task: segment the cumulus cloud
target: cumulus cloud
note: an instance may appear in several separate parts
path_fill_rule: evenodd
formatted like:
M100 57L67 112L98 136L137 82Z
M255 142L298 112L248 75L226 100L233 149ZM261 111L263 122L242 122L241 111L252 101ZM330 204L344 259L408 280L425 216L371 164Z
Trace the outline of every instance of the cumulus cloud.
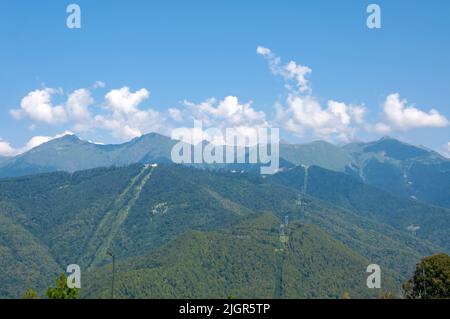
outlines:
M303 136L307 131L311 131L317 136L324 139L345 141L349 141L353 138L356 131L356 125L361 124L363 120L365 109L361 106L348 105L344 103L330 100L325 108L313 96L301 96L294 94L289 94L287 99L285 109L280 105L277 106L277 118L280 123L284 123L285 128L289 131L298 136Z
M105 99L107 102L106 107L110 109L115 112L126 114L136 113L138 111L137 106L145 100L149 98L150 94L147 89L143 88L135 92L131 92L128 87L124 87L112 90L106 94Z
M449 120L434 109L424 111L412 105L408 105L407 100L401 99L398 93L390 94L386 99L383 106L383 120L374 124L365 123L364 118L366 111L365 107L361 105L351 105L330 100L323 106L316 97L312 96L312 90L306 77L313 72L310 68L299 64L294 61L283 64L281 59L269 48L258 46L256 52L267 60L272 74L281 76L285 80L288 93L284 106L278 102L276 106L276 121L288 131L300 137L308 131L320 138L334 140L349 141L353 139L358 130L362 128L368 131L385 134L395 130L405 131L417 128L428 128L445 127L450 124Z
M62 90L51 88L38 89L30 92L21 100L20 107L9 111L15 119L29 118L32 122L31 127L36 127L36 123L56 125L64 124L76 132L91 132L99 129L106 130L113 136L122 141L137 137L147 133L154 132L170 135L171 128L182 126L192 127L194 120L201 120L205 130L209 128L217 128L223 132L227 128L234 128L243 135L247 136L257 128L278 126L297 136L311 135L323 139L348 142L354 139L359 129L385 134L393 130L406 130L423 127L444 127L449 125L449 120L434 109L424 111L408 103L396 93L388 96L383 106L383 120L365 123L366 109L364 105L347 103L332 99L325 101L314 96L308 78L312 72L311 68L292 61L286 63L269 48L258 46L256 50L257 54L265 58L273 75L279 76L284 80L287 90L283 98L275 106L275 118L268 120L265 112L254 108L252 102L243 103L235 96L227 96L221 100L210 98L198 103L185 100L181 108L171 108L161 112L141 106L150 98L150 93L145 87L134 91L127 86L110 90L106 93L101 101L96 103L90 90L106 87L102 81L95 82L91 89L80 88L65 96L67 100L54 104L55 96L63 96ZM16 149L7 142L0 139L0 154L16 154L52 137L36 136L24 147ZM215 139L210 133L206 134L204 130L192 128L194 135L199 139Z
M101 114L94 117L96 127L103 128L109 130L113 136L121 140L125 140L137 137L150 132L164 132L168 130L165 117L160 113L152 109L140 109L139 106L142 102L149 98L150 94L148 90L143 88L135 92L130 91L128 87L112 90L105 95L105 99L106 103L104 107L111 112L108 114Z
M139 137L144 134L152 132L163 132L166 128L164 123L165 121L163 116L158 112L151 109L146 110L142 110L131 113L123 114L101 115L97 115L95 118L95 122L98 127L109 130L113 136L121 140L127 140L132 138Z
M90 93L87 89L80 89L76 90L69 95L65 103L58 105L54 105L52 102L52 97L57 94L61 95L63 91L52 88L43 88L28 93L21 101L20 108L11 110L10 113L14 118L19 119L28 118L35 122L37 122L54 125L73 121L77 122L86 121L90 118L90 114L88 108L94 101Z
M348 141L353 139L358 127L364 123L365 108L360 105L351 105L341 102L329 100L324 107L315 96L312 95L312 91L306 78L312 71L309 67L303 66L293 61L282 65L281 58L276 55L268 48L260 46L257 49L257 53L265 57L273 74L277 75L281 75L286 82L286 86L289 90L287 96L284 106L278 102L276 106L276 122L294 135L301 136L308 132L320 138L332 140ZM296 84L293 88L291 84L292 81Z
M65 106L67 116L72 120L77 122L84 121L89 121L91 117L90 112L88 108L94 103L94 99L93 99L89 90L85 89L78 89L69 95L68 99Z
M383 132L394 130L406 131L411 129L422 128L434 128L445 127L449 125L448 119L444 116L440 114L437 110L433 109L427 112L421 110L412 105L408 105L407 100L401 99L398 93L387 95L383 108L383 113L385 121L379 123L375 126L375 130Z
M269 127L269 123L266 119L266 114L253 108L252 102L242 103L236 96L227 96L220 101L215 98L211 98L199 103L195 103L187 100L183 101L185 107L183 110L175 109L169 110L171 117L186 126L176 130L180 133L183 130L189 138L185 141L189 143L195 144L203 140L207 140L217 144L227 144L223 138L226 134L226 129L234 129L238 139L244 143L248 143L248 138L252 140L257 136L257 129ZM191 127L195 123L201 123L201 126Z
M50 124L54 124L64 122L66 119L66 113L64 107L60 105L53 106L52 101L52 96L59 92L58 90L50 88L45 88L33 91L27 94L27 96L23 98L20 104L20 108L11 110L11 114L14 118L19 119L27 117L35 121Z
M71 129L78 133L100 129L107 129L114 137L124 140L140 136L147 133L167 130L164 116L152 109L140 109L139 107L142 102L149 98L150 92L145 88L132 92L129 87L125 87L111 90L105 95L102 107L97 106L93 113L91 109L95 102L90 91L84 88L78 89L69 94L66 101L58 105L53 105L52 98L55 94L62 95L62 91L51 88L46 88L33 91L23 98L19 109L10 110L11 115L17 119L28 118L34 122L31 127L35 127L35 123L58 125L64 124L70 125ZM7 145L3 144L2 148L7 152ZM94 86L103 86L101 82Z
M202 120L207 125L218 127L236 127L253 126L266 127L268 124L266 120L266 116L264 112L255 110L252 106L252 102L244 103L239 102L238 98L234 96L228 96L219 101L213 98L208 99L198 104L187 101L183 102L188 108L191 118L198 120Z

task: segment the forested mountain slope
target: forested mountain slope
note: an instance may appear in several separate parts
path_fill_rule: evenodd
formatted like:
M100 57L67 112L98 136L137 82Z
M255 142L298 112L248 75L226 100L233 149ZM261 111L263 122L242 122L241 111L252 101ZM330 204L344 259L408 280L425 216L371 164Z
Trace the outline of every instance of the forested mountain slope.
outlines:
M411 226L415 228L414 234L419 237L442 247L450 251L450 210L443 208L396 196L375 187L366 184L355 178L342 173L330 171L316 166L308 167L299 166L269 177L273 181L291 187L322 200L330 204L349 209L360 215L377 221L383 224L389 225L401 231L411 231Z
M119 263L117 269L116 294L117 298L225 298L229 297L242 298L338 298L345 292L356 298L377 297L380 291L367 289L365 271L369 261L316 227L295 222L285 227L286 241L281 241L279 227L281 220L269 213L256 216L252 216L231 227L215 231L190 231L152 253L142 257L129 259ZM111 293L110 283L111 267L107 266L93 271L87 275L85 297L109 298ZM388 271L383 277L385 290L394 291L398 286L392 276Z
M288 215L290 221L318 229L347 250L383 267L397 282L408 275L420 257L442 249L427 241L382 222L373 216L337 207L311 196L302 194L294 185L282 185L278 181L253 173L237 173L201 170L178 165L133 165L119 168L102 168L72 173L58 172L11 179L0 180L0 215L4 220L0 246L9 247L19 228L23 234L16 242L15 246L24 248L25 252L1 250L2 258L12 258L18 264L27 262L27 246L35 245L46 267L36 268L36 278L24 273L21 283L17 284L13 282L3 287L3 296L19 296L25 286L43 287L48 284L48 276L72 263L79 264L83 271L94 273L96 269L110 262L107 252L112 250L118 260L141 257L152 253L171 242L176 241L190 233L215 234L234 227L251 216L270 214L282 220ZM8 262L4 269L6 273L12 273L14 263ZM404 214L410 213L405 206ZM182 275L188 277L191 273L187 272ZM322 258L319 249L317 258Z

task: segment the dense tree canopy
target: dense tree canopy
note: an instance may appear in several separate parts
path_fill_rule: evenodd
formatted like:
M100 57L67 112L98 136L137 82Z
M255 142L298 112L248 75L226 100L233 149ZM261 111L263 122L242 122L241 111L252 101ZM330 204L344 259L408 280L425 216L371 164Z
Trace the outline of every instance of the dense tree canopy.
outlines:
M450 257L446 254L442 253L424 258L417 266L412 278L405 283L403 287L405 296L406 298L415 299L433 299L450 298Z
M52 299L77 299L78 295L78 289L76 288L69 288L67 285L67 278L66 276L63 272L58 278L56 281L55 286L47 288L46 294L47 298Z
M445 250L406 232L403 228L413 221L405 220L404 226L390 227L378 218L390 209L391 198L381 193L375 198L366 195L373 189L353 187L338 196L352 202L332 200L331 194L336 194L339 188L321 186L329 195L318 201L318 193L300 195L295 183L302 181L301 170L290 170L295 178L289 179L262 178L259 174L208 171L173 165L159 165L154 171L139 165L122 167L102 168L69 174L60 172L20 178L0 180L0 297L13 298L21 297L28 287L32 287L43 297L67 298L63 279L45 295L46 289L66 266L76 262L83 270L83 287L80 291L82 297L110 296L111 280L110 257L105 253L112 248L117 262L116 292L122 297L224 296L247 297L267 296L310 297L338 297L347 291L352 298L368 297L364 274L368 263L378 263L383 269L383 288L398 294L404 281L410 277L420 257ZM310 168L309 190L319 189L315 185L341 184L317 169ZM421 217L416 212L420 209L434 218L436 209L421 205L414 207L397 202L399 215ZM276 220L267 228L261 228L257 216L271 216ZM289 224L280 248L280 225L289 215ZM250 218L246 234L235 233L235 227ZM282 273L286 286L273 284ZM437 229L449 232L442 219ZM381 291L375 291L370 296L376 298ZM304 225L295 232L294 225ZM266 271L269 264L273 272Z

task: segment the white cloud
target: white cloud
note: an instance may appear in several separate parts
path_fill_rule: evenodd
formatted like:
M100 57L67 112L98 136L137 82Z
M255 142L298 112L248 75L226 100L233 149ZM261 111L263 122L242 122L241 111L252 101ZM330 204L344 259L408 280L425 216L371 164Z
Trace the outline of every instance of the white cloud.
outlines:
M97 115L95 118L95 122L97 127L109 130L113 136L121 140L128 140L152 132L164 132L167 128L164 117L158 112L151 109L146 110L142 110L129 114L124 115L120 114L108 115Z
M100 115L95 117L96 124L100 127L109 130L113 136L121 140L125 140L130 139L141 136L142 132L139 129L130 127L130 125L126 123L126 119L122 118L118 119L110 118Z
M423 111L413 106L408 105L405 99L401 99L398 93L387 95L383 108L383 112L385 120L385 123L378 123L377 126L383 130L389 128L389 130L398 130L405 131L418 128L434 128L445 127L450 124L447 118L434 109L432 109L428 112Z
M106 105L104 107L112 113L96 115L94 119L96 127L98 127L109 130L113 136L121 140L126 140L137 137L150 132L166 132L168 128L165 117L160 113L150 108L145 110L139 109L139 104L146 100L150 95L149 91L144 88L132 93L128 87L122 87L124 88L112 90L105 95Z
M149 98L150 94L149 91L143 88L133 93L128 87L123 87L119 89L112 90L106 94L105 98L107 102L106 107L111 109L112 111L121 113L126 114L134 113L138 111L137 106L145 100Z
M55 125L70 122L80 123L84 122L85 126L90 118L89 106L93 104L94 101L90 93L87 89L80 89L76 90L69 95L66 102L59 105L53 105L52 98L55 94L62 94L62 91L52 88L45 88L29 92L22 100L20 105L20 109L14 109L10 111L11 115L16 119L28 118L35 122ZM32 128L36 125L32 124Z
M257 49L257 53L263 56L269 57L272 53L270 49L260 46L258 46Z
M355 106L331 100L328 102L326 107L322 107L318 101L313 96L302 96L290 93L288 96L285 109L281 105L277 105L277 118L278 122L283 123L287 130L298 136L303 136L308 131L321 138L331 140L348 141L353 139L357 125L363 123L363 118L365 110L363 106Z
M332 140L348 141L353 139L358 127L364 124L365 107L358 105L351 105L340 102L329 100L324 107L312 94L312 91L306 78L312 71L309 67L303 66L293 61L286 64L281 64L281 58L275 55L270 49L259 46L257 49L257 53L265 57L273 74L277 75L281 75L286 82L286 86L289 90L284 107L279 103L276 104L276 121L288 131L298 136L303 136L307 131L320 138ZM293 81L297 85L293 88L289 83Z
M15 109L10 111L12 116L17 119L28 117L35 121L50 124L63 123L66 119L66 113L64 107L60 105L54 106L52 103L52 96L58 92L56 89L48 88L40 89L30 92L27 96L23 98L20 105L20 109Z
M150 132L167 131L168 127L165 122L165 118L158 112L151 109L143 110L139 108L140 104L150 96L149 91L144 88L132 93L127 86L109 91L105 96L103 108L96 107L95 116L90 109L95 102L89 90L84 88L76 90L69 94L66 101L60 105L54 106L52 102L52 96L57 93L62 93L55 89L47 88L33 91L23 98L20 109L11 110L12 116L17 119L30 118L34 123L30 126L35 128L35 123L54 124L67 124L76 132L84 132L97 129L105 129L111 132L111 135L122 140L136 137ZM3 143L4 154L8 150L7 145ZM102 83L95 84L100 87Z
M52 140L60 138L67 135L73 135L73 132L69 131L65 131L62 133L58 134L54 136L35 136L33 137L27 142L25 146L15 151L18 153L23 153L36 147L40 145L48 142Z
M58 134L54 136L35 136L30 139L23 147L18 148L14 148L7 142L0 139L0 155L5 156L15 156L26 152L40 145L48 142L54 139L60 138L66 135L73 135L73 133L69 131L65 131L64 133Z
M276 55L269 49L258 45L257 49L257 53L265 57L269 64L270 69L273 74L282 76L286 82L294 81L296 86L295 90L299 90L301 92L307 92L311 90L309 86L309 82L306 78L312 71L310 68L296 63L295 61L291 61L286 64L282 64L281 58ZM287 86L290 90L292 88L288 83Z
M18 153L22 153L36 147L40 145L48 142L53 139L54 139L54 137L44 136L34 136L27 142L25 146L18 150Z
M268 125L265 113L254 109L251 102L245 103L240 103L237 97L233 96L226 96L223 100L219 101L213 98L207 100L201 103L197 104L185 100L185 104L188 108L189 114L192 119L201 120L208 126L221 127L267 127Z
M15 150L13 148L9 143L0 138L0 156L10 156L14 155Z
M226 144L222 138L225 134L227 128L234 128L239 137L257 136L256 129L269 126L264 112L255 110L252 106L252 102L244 103L240 103L237 97L233 96L228 96L218 102L215 98L208 99L201 103L197 104L191 102L185 101L188 114L184 117L192 119L190 121L198 120L202 122L204 132L199 132L193 131L194 141L196 144L201 139L205 139L213 142L217 144ZM215 128L219 131L213 132L207 128Z
M184 101L185 108L180 114L177 112L172 112L184 120L186 127L182 127L186 132L190 132L189 136L192 141L185 141L195 144L202 140L207 140L217 144L226 144L222 138L225 134L227 129L235 129L237 135L241 138L252 136L257 137L257 128L270 127L264 112L255 110L252 106L252 102L241 103L237 97L233 96L228 96L221 100L210 98L198 104L188 101ZM195 121L201 121L202 127L200 128L192 127Z
M82 121L89 120L91 117L88 107L93 104L94 100L91 95L87 89L78 89L69 95L65 108L69 118L75 121Z
M254 108L251 101L243 104L236 96L227 96L221 100L211 98L199 103L184 101L184 108L170 108L163 112L159 112L151 108L140 107L150 97L150 93L145 87L134 92L126 86L112 90L105 94L103 102L96 104L89 89L80 88L67 95L67 100L57 104L52 104L52 98L56 95L62 95L62 90L47 88L31 91L21 100L20 108L9 111L15 119L30 118L33 122L30 127L36 127L35 123L56 124L66 124L76 132L94 131L100 129L109 131L111 135L121 140L128 140L146 133L155 132L170 135L170 127L184 125L191 127L194 120L202 120L205 129L213 127L223 131L227 128L233 128L247 136L254 128L279 126L298 136L311 135L323 139L349 142L353 139L360 128L364 128L368 131L386 134L393 130L407 130L420 127L443 127L449 125L449 121L435 109L426 112L407 104L407 100L401 100L399 94L392 94L387 97L383 107L383 120L372 124L365 123L364 117L366 112L365 106L339 102L332 99L323 102L313 94L307 77L312 73L311 69L294 61L284 62L268 48L258 46L256 52L267 60L272 73L283 78L287 89L284 103L277 103L275 107L276 115L272 121L268 120L265 113ZM26 146L16 149L7 142L0 140L0 154L16 154L48 140L52 137L36 136L28 142ZM193 134L201 139L212 137L201 130ZM91 90L106 86L102 81L96 81Z
M364 118L366 108L360 105L350 105L340 102L329 100L325 106L321 106L319 100L313 96L311 88L306 78L312 71L309 67L303 66L293 61L283 65L280 57L275 54L268 48L257 46L257 53L265 57L273 74L282 76L286 83L288 94L284 108L279 102L276 106L276 121L287 130L301 137L308 130L313 132L317 137L327 139L334 139L348 141L354 138L357 131L362 128L368 131L385 134L395 130L404 131L417 128L434 127L445 127L450 125L449 120L434 109L426 112L407 104L407 100L402 100L397 93L389 95L384 103L383 110L383 121L373 124L365 123ZM291 82L297 84L292 87Z

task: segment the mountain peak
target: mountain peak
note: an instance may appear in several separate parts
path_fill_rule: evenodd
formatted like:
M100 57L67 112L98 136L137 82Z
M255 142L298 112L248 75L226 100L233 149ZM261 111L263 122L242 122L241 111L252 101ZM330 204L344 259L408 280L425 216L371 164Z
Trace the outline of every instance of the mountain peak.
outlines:
M412 145L402 142L394 138L388 137L386 136L375 142L367 144L367 146L363 148L365 152L373 152L378 153L383 152L387 156L399 160L404 160L417 157L426 156L430 153L428 150Z
M399 142L401 142L396 139L390 136L384 136L378 140L380 141L378 142L389 140L394 140Z
M81 140L78 136L72 133L66 133L63 135L58 139L73 140Z
M88 143L80 138L76 135L72 133L67 133L57 138L53 139L46 143L44 144L50 144L69 143L79 143L83 142L84 143Z
M159 138L160 139L170 139L170 138L164 135L162 135L158 133L154 132L150 132L142 135L138 137L136 137L128 142L125 143L130 143L130 142L143 140Z

